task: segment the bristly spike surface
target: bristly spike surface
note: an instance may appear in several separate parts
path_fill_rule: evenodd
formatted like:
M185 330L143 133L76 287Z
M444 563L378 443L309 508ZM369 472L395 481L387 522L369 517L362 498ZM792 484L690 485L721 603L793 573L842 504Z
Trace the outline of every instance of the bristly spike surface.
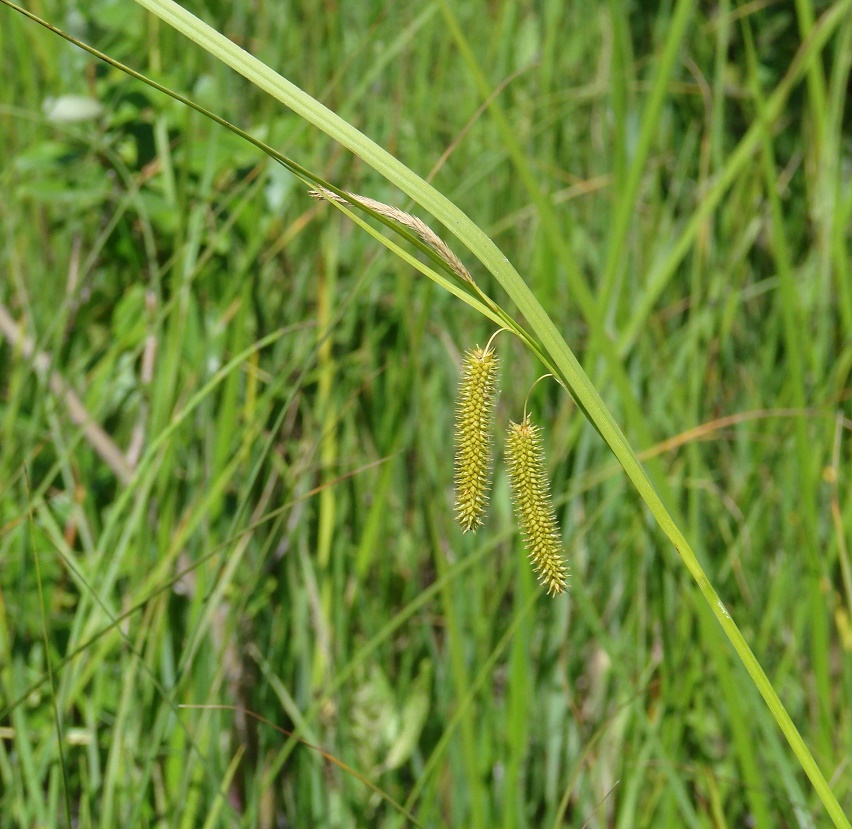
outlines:
M460 378L455 427L455 483L456 517L463 531L468 532L480 526L488 501L488 493L492 468L492 437L494 410L498 393L497 379L499 364L499 358L490 346L483 349L478 347L466 353Z
M530 422L529 415L519 424L511 421L507 435L506 452L510 484L518 518L532 564L540 582L546 589L548 594L560 594L568 587L568 569L562 553L561 536L556 518L546 471L540 428Z

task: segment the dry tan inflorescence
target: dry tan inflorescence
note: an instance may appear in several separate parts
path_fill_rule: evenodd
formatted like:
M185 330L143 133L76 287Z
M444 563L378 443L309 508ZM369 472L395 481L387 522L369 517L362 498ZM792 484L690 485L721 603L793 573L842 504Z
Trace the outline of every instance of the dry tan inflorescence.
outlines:
M428 245L434 249L444 260L454 273L467 282L474 284L472 277L461 261L452 251L446 243L420 219L395 207L361 195L349 194L351 201L323 187L318 186L308 192L313 198L336 202L346 205L362 204L380 215L387 217L412 230Z

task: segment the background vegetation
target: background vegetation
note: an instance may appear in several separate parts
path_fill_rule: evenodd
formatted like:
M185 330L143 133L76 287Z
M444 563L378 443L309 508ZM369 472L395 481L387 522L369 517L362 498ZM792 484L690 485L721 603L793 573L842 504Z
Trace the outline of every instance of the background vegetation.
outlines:
M404 826L408 821L367 782L409 809L423 826L825 826L828 822L805 777L677 556L654 525L598 435L556 384L539 383L530 401L544 437L573 575L568 596L550 600L535 584L514 525L502 463L498 466L489 525L472 537L453 524L451 439L459 352L488 339L494 327L393 257L331 207L310 201L302 184L230 133L0 7L0 183L0 728L0 826L65 826L66 800L78 826ZM818 20L840 3L696 4L678 42L670 3L456 3L455 18L513 131L508 137L489 113L441 5L256 2L186 5L401 158L472 216L517 266L571 344L636 449L644 452L716 588L746 636L847 812L852 811L852 585L847 548L852 524L848 479L852 345L852 124L848 110L852 17L848 16L791 88L772 130L713 211L701 210ZM45 0L39 11L52 22L217 112L341 187L407 207L378 175L130 2L95 0L82 7ZM497 340L504 362L498 420L517 419L541 366L506 334ZM654 75L672 42L678 55L640 176L633 177ZM609 379L598 330L606 331L630 378L629 398ZM208 703L249 709L311 742L308 748L240 711L178 708ZM578 279L591 286L594 312L578 303ZM478 282L504 305L503 291L473 267Z

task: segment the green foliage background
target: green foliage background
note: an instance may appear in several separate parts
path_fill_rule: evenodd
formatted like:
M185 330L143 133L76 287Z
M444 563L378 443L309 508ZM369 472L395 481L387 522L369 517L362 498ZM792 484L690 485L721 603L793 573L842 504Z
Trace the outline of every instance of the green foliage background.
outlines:
M365 780L413 812L423 826L827 826L821 805L677 556L655 527L598 435L557 384L539 383L530 401L544 437L573 575L569 596L551 601L536 587L514 525L502 463L498 466L488 526L464 537L452 522L452 421L460 351L487 340L494 327L401 262L240 139L0 6L1 296L4 341L0 345L0 826L65 826L65 797L79 826L404 826L407 820ZM596 293L596 318L581 312L560 257L438 5L256 2L190 4L186 6L354 124L457 203L500 245L559 326L634 446L656 460L690 541L848 813L852 808L848 759L852 750L852 580L848 562L850 449L852 130L848 108L852 21L848 16L791 93L767 140L701 228L671 280L654 280L817 20L839 3L695 4L655 131L622 258L609 262L649 90L672 23L670 3L460 3L453 9L582 274ZM48 20L209 108L341 187L405 208L407 203L370 169L130 2L94 0L83 7L46 0L39 10ZM499 421L520 418L527 390L543 368L505 334ZM641 421L611 382L592 331L603 324L624 363ZM58 119L47 98L88 95L102 110L86 120ZM68 398L69 387L124 460L111 462ZM241 712L177 707L221 703L253 711L310 741L307 748ZM477 282L504 306L506 294L468 260ZM33 342L16 345L15 323Z

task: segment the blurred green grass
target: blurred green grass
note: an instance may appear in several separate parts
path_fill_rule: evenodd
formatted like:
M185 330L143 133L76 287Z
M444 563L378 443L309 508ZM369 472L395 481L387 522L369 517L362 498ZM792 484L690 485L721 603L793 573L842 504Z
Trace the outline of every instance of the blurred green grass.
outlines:
M491 328L304 193L303 186L231 135L2 9L0 41L5 83L0 105L3 340L0 369L0 825L64 825L63 785L78 825L405 826L399 812L317 752L233 711L180 709L179 704L236 704L294 730L409 807L423 826L825 826L820 805L703 602L593 431L558 387L540 383L530 400L544 433L574 578L567 600L540 596L513 525L505 478L499 467L488 528L470 539L452 524L452 402L460 351L489 337ZM852 21L847 20L790 96L773 136L700 226L684 262L659 288L655 280L743 133L758 117L826 3L744 7L704 4L693 9L640 179L629 178L648 91L672 22L669 4L459 4L457 17L506 114L525 163L549 199L577 271L598 291L595 321L581 314L564 266L500 131L434 5L197 4L193 10L332 108L433 182L498 241L570 341L635 446L656 456L703 563L848 812L852 806L847 759L852 751L848 453L852 315L849 75ZM405 206L372 171L137 9L104 0L81 10L45 2L44 16L239 124L343 188ZM504 337L501 419L517 418L539 365ZM604 372L592 331L603 326L617 346L642 413L639 423ZM44 100L73 93L100 101L101 115L75 124L46 118ZM625 198L636 188L622 255L614 259ZM32 348L14 347L13 321L32 339ZM69 387L103 435L77 416ZM474 273L502 303L501 289Z

